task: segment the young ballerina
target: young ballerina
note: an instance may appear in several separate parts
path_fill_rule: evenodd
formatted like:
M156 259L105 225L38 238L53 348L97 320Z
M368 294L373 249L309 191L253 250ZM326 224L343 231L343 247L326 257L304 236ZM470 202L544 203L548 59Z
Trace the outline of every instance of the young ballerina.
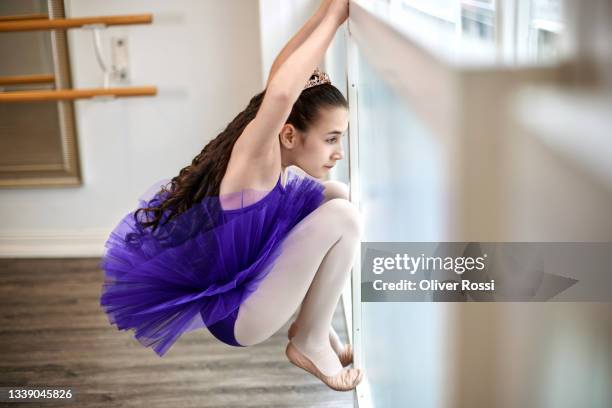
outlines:
M347 186L333 181L319 182L343 155L341 138L348 126L348 102L331 83L327 75L315 69L340 26L348 17L348 0L324 0L316 12L280 52L271 69L265 90L252 98L248 106L175 177L168 183L157 183L140 201L140 208L124 217L109 237L101 264L105 278L100 304L119 330L134 329L136 339L162 356L183 333L205 326L217 339L234 346L255 345L267 339L280 329L299 308L299 313L290 328L286 354L290 362L316 376L333 389L344 391L354 389L364 376L360 369L342 368L352 363L352 349L341 342L331 326L332 318L360 242L361 224L358 211L348 200Z

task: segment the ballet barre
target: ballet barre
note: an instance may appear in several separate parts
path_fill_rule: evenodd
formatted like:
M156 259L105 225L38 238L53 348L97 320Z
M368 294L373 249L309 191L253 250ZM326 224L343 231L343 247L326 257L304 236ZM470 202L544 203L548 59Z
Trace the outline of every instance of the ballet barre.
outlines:
M35 84L46 83L55 83L55 76L50 74L41 74L39 75L34 75L12 76L0 77L0 86L13 85Z
M103 97L126 97L149 96L155 96L157 93L157 88L153 86L145 86L141 87L129 87L107 88L77 89L49 90L26 91L8 92L0 93L0 103L13 102L29 102L52 101L84 99Z
M151 24L153 19L151 14L140 14L136 15L99 16L91 17L87 17L60 19L37 18L23 19L18 16L13 20L11 19L0 20L0 32L32 31L62 29L80 28L88 26L103 26L122 25L145 24Z
M42 19L48 19L48 15L40 13L41 14L30 14L20 15L4 16L0 16L0 22L7 21L25 20Z

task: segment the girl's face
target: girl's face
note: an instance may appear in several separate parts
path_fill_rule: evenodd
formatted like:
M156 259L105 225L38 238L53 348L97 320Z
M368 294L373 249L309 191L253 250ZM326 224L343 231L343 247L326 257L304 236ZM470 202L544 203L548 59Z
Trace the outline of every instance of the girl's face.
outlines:
M348 110L342 107L320 109L318 119L306 132L297 131L292 125L285 125L281 133L281 143L283 147L282 151L286 159L284 163L296 165L314 178L323 178L338 161L344 158L343 141L348 125Z

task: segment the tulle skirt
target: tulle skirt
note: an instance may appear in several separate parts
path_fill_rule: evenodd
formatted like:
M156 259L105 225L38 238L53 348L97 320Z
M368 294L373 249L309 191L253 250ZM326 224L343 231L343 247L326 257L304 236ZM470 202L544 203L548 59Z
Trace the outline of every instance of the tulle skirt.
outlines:
M142 211L135 220L134 211L126 215L113 230L105 244L105 251L100 265L105 278L99 303L108 316L110 322L120 330L134 329L136 339L144 346L150 347L162 357L183 333L215 324L237 310L242 302L257 289L259 283L268 273L282 250L283 239L296 224L318 207L323 200L323 185L316 180L288 171L286 186L279 184L255 203L233 210L223 210L220 196L207 197L178 216L168 220L169 212L163 213L161 225L154 231L141 225L147 218ZM148 193L155 192L153 198L141 197L138 208L160 204L169 193L158 190L168 180L162 180L150 188Z

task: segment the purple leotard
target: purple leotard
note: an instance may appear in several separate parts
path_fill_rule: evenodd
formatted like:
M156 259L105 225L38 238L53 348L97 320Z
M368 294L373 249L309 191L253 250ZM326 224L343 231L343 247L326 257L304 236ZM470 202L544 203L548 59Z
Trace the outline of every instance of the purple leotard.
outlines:
M134 211L126 215L111 233L105 245L106 249L100 265L105 277L100 302L111 323L121 330L134 329L136 339L143 345L152 348L161 357L183 333L206 326L217 339L230 345L240 346L234 336L234 326L240 305L256 290L260 282L268 273L282 250L282 242L292 228L322 203L324 187L319 181L288 170L285 186L281 184L280 176L274 188L255 202L233 209L224 209L221 204L227 197L207 197L165 224L169 212L163 213L161 226L154 232L134 220ZM141 199L139 207L159 203L168 193L159 190L161 183L148 190L157 192L152 199ZM139 221L146 220L141 211Z

